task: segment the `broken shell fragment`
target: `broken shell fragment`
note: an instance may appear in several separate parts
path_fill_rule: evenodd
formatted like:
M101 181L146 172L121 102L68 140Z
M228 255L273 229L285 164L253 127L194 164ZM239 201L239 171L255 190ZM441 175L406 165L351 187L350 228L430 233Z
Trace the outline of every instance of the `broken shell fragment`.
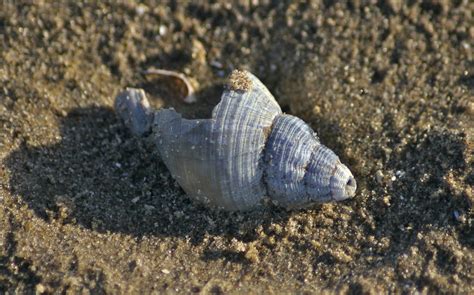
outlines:
M149 69L144 72L145 75L153 75L171 78L175 79L180 82L184 86L185 90L185 94L183 100L184 102L189 104L194 103L198 100L196 98L194 89L191 83L187 77L183 74L178 72L168 70L160 69Z
M116 97L115 108L118 115L135 135L150 135L156 144L161 157L173 176L191 198L214 207L219 207L228 210L247 210L263 205L265 197L286 208L303 208L315 203L343 200L355 196L356 181L347 167L341 163L337 155L321 143L312 129L300 119L290 115L283 114L280 107L268 89L251 73L243 71L234 71L222 95L220 103L214 108L211 119L195 120L185 119L173 109L161 109L151 112L144 90L129 88Z

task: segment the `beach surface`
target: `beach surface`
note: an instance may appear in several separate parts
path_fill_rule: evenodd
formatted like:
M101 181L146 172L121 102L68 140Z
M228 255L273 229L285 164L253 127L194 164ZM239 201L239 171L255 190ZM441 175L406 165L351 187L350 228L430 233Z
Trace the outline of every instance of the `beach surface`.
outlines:
M159 293L246 294L316 293L369 294L391 293L396 294L474 294L474 3L470 1L305 1L246 1L232 5L223 0L216 3L147 1L3 1L0 9L0 293L135 294ZM117 119L112 108L115 96L126 87L144 88L155 107L173 107L188 117L208 117L222 92L222 84L233 69L248 69L263 81L286 112L304 119L353 172L358 184L356 198L339 203L317 204L308 209L288 211L274 206L243 213L212 210L191 201L175 181L150 143L132 136ZM168 81L142 75L149 68L176 70L189 76L197 92L198 103L189 106L180 102L180 91Z

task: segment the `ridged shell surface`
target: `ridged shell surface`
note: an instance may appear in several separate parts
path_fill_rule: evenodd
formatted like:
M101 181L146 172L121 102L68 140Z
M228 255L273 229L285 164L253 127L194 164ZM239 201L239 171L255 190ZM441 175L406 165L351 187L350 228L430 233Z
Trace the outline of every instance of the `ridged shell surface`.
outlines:
M321 144L315 133L305 122L298 118L290 115L280 115L275 120L272 131L265 150L266 173L265 182L267 183L268 193L273 200L286 207L293 208L301 207L312 202L323 202L331 200L330 182L330 178L337 165L340 164L339 158L329 149Z
M269 193L272 198L283 205L299 202L306 193L305 188L302 184L313 150L320 145L313 131L301 120L295 117L288 115L283 115L276 118L273 127L265 152L266 174L265 180L268 186Z
M230 78L228 88L224 91L219 104L214 108L211 119L193 120L185 119L173 109L163 109L153 112L150 108L143 90L130 88L118 95L115 104L115 108L118 115L135 135L150 136L155 141L162 159L174 177L190 197L211 206L223 208L227 210L245 210L260 206L262 199L266 196L273 201L287 208L305 207L314 203L343 200L355 196L356 182L349 170L330 149L321 144L312 129L300 119L290 115L282 114L280 107L265 86L254 76L248 72L234 71Z
M156 112L153 125L156 143L163 160L175 178L188 195L208 204L230 210L245 210L256 206L267 193L265 184L263 180L264 166L264 150L273 122L277 115L281 114L281 109L266 87L255 77L251 73L246 73L241 77L235 77L234 85L225 90L219 104L213 109L212 119L196 120L186 120L173 110L163 109Z

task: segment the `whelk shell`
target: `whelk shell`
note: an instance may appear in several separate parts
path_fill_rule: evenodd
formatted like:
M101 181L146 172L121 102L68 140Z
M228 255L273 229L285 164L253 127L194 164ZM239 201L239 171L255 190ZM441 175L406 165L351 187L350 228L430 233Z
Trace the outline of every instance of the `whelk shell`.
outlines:
M173 109L160 109L154 112L150 107L144 91L140 89L128 88L117 96L115 103L116 112L133 134L151 137L156 144L161 157L173 176L190 197L210 206L223 208L227 210L247 210L260 206L267 197L272 201L287 208L300 208L316 203L343 200L355 196L356 181L347 167L341 163L337 155L321 143L312 129L299 118L284 113L270 92L255 76L248 72L235 70L232 74L220 102L214 109L210 119L194 120L185 119Z

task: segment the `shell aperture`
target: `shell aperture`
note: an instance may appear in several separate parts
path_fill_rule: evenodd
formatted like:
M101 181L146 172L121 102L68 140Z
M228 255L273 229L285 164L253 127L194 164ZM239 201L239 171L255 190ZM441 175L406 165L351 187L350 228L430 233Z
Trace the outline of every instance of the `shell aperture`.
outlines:
M251 73L243 71L234 71L229 80L228 86L223 92L220 103L214 108L211 119L188 120L172 109L163 109L153 112L149 109L145 94L142 90L129 88L117 96L115 106L119 116L134 134L141 135L146 134L133 122L140 122L139 126L151 126L151 135L158 148L161 157L173 176L188 195L192 198L214 207L219 207L229 210L247 210L261 205L266 197L287 208L304 207L316 202L338 201L351 197L355 194L355 181L349 170L330 149L321 144L312 129L300 119L290 115L283 114L277 102L265 86Z

